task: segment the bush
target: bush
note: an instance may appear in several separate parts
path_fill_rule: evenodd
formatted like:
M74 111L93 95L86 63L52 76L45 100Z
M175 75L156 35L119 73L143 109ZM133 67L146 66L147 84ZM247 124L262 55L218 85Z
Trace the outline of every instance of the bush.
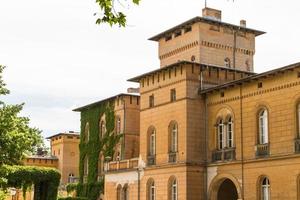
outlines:
M84 197L64 197L62 198L58 198L58 200L88 200L88 198Z
M57 196L58 188L60 180L60 174L57 170L50 168L41 167L19 166L7 166L5 165L0 167L0 177L1 177L7 180L6 183L2 183L2 188L10 187L21 188L23 189L23 195L25 195L27 189L34 185L34 189L35 197L34 199L47 200L56 200Z

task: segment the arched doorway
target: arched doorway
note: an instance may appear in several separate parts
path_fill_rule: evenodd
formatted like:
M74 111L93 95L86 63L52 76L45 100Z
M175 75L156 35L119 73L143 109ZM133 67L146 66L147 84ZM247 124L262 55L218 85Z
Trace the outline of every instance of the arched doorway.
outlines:
M229 179L225 179L221 184L219 187L217 195L217 200L237 200L238 198L238 193L234 183Z

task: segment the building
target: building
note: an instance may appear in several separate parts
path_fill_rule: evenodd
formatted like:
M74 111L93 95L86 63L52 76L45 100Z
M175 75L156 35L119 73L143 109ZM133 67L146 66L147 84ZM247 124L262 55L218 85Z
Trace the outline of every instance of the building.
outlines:
M133 156L107 163L105 174L105 200L206 200L230 200L239 199L252 200L256 199L265 200L293 200L300 199L300 144L299 140L300 124L300 63L287 66L259 74L254 73L253 58L255 51L255 38L265 32L248 28L244 19L239 26L223 22L221 11L209 8L203 8L202 17L196 17L149 39L159 43L158 53L161 64L159 69L128 79L139 84L140 97L139 114L139 124L133 123L139 135L139 153L137 157Z
M50 140L50 145L51 151L50 156L42 152L36 154L38 155L28 156L23 160L24 165L32 166L47 167L55 168L59 170L61 174L61 184L64 185L71 182L77 182L79 175L79 146L80 138L80 134L72 131L68 131L70 132L60 133L56 134L47 138Z

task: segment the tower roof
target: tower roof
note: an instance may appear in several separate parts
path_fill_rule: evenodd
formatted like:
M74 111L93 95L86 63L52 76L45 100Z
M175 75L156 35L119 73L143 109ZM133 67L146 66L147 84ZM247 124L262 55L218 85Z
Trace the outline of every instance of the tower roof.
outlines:
M198 16L191 19L169 29L150 38L148 39L154 41L159 41L159 40L167 35L168 35L181 29L199 22L202 22L214 25L219 25L224 27L228 27L232 28L236 30L239 30L255 34L255 36L258 36L266 33L266 32L253 29L244 27L245 26L240 26L224 22L223 22L219 20L207 17L202 17Z

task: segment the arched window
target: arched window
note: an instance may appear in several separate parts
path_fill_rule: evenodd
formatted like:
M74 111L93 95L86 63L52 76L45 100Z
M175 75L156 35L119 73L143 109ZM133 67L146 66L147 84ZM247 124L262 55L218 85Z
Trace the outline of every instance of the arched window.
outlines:
M99 135L100 139L105 135L106 129L105 123L102 119L99 124Z
M226 140L227 138L226 144L227 142L227 147L230 148L234 147L234 141L233 137L234 139L233 125L233 121L231 115L228 119L227 124L227 134L226 132L227 137Z
M218 120L217 129L217 133L218 141L217 139L218 145L218 149L220 149L220 150L224 148L224 123L222 119L220 119Z
M121 195L122 191L122 186L120 185L118 185L117 190L117 200L121 200L121 199L122 193Z
M116 133L119 134L121 133L121 121L120 117L117 117L116 122Z
M127 184L123 187L122 196L122 200L129 200L129 196L128 185Z
M262 109L259 113L258 119L259 123L258 125L259 131L259 141L258 139L259 144L267 144L269 142L268 135L268 113L266 109Z
M156 154L156 132L154 128L153 127L150 131L149 136L149 155L152 156Z
M153 179L149 179L151 180L148 180L147 187L147 200L155 200L156 198L156 192L155 183Z
M172 176L169 180L169 195L168 200L178 200L178 188L177 179L173 177Z
M228 57L224 59L224 61L225 67L231 68L229 67L231 67L231 63L229 58Z
M89 123L87 122L85 126L84 135L84 142L88 142L89 140L89 134L90 136L89 132L90 133Z
M261 182L260 189L261 194L260 195L261 200L268 200L272 199L270 197L270 183L268 178L266 177L264 177Z
M170 152L174 153L178 151L178 124L175 122L174 122L170 124L170 131L169 129L170 133L170 144L169 148Z

